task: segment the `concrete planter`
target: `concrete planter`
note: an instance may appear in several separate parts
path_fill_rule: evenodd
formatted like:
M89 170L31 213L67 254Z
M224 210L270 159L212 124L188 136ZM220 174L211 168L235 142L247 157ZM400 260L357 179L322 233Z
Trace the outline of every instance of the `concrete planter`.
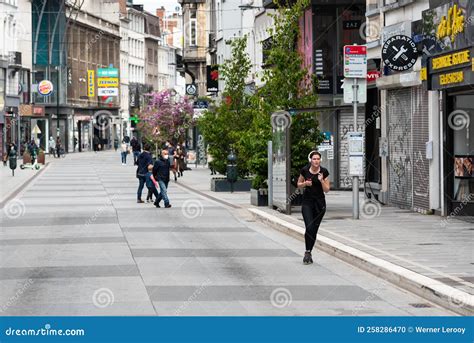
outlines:
M227 180L226 178L212 178L211 181L211 191L218 192L230 192L231 190L231 185ZM250 191L251 187L252 180L248 179L238 179L233 185L233 191L238 192L246 192Z
M268 206L268 190L266 189L251 189L250 192L250 199L251 205L258 206Z
M45 155L44 151L40 151L38 154L37 159L37 163L43 164L44 166L45 162Z

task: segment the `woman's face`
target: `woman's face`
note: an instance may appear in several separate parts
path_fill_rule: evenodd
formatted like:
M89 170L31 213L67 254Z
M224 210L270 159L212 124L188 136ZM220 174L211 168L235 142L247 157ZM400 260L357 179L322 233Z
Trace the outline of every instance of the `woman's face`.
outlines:
M318 168L320 166L321 158L318 154L314 154L311 158L311 164L314 168Z

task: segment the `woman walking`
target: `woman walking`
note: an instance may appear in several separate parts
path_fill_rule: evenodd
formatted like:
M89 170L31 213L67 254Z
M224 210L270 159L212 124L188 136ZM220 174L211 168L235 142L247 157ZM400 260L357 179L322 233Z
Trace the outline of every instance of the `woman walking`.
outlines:
M330 183L328 178L329 174L328 170L320 166L321 160L321 154L315 150L309 153L309 160L310 164L302 168L298 180L298 188L304 188L302 207L302 213L306 229L305 234L305 241L306 249L303 260L304 265L313 263L311 252L315 244L318 230L321 222L326 211L325 193L329 192L330 188Z
M178 177L182 177L185 166L185 159L184 161L185 156L183 148L179 145L178 144L175 154L176 168L178 175Z
M121 157L122 165L126 165L127 161L127 155L129 152L129 148L128 144L124 141L122 141L121 148Z
M54 157L56 157L55 150L56 152L56 143L53 137L54 136L50 136L49 143L49 153Z
M60 158L61 154L62 145L61 140L59 136L57 136L56 141L56 147L57 157Z

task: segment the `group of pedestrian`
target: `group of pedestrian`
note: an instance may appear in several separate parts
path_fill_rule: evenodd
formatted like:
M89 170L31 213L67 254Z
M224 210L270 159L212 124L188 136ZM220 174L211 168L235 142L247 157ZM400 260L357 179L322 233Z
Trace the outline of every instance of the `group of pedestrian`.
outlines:
M171 207L167 192L167 190L170 178L170 169L171 169L168 149L166 148L162 149L160 156L154 163L150 152L150 148L148 144L145 144L142 151L139 154L137 158L137 164L136 177L138 178L139 184L137 192L137 203L145 203L141 198L142 196L143 189L146 185L148 192L146 202L152 202L152 197L155 196L154 205L159 208L161 200L163 200L165 209Z
M50 136L49 143L49 153L54 156L52 157L56 157L60 158L62 149L62 145L61 140L59 136L57 136L56 140L52 137L54 136Z
M176 182L178 177L183 177L183 173L186 168L186 158L185 160L186 154L185 149L183 144L179 144L179 143L175 146L172 142L168 141L165 144L165 149L168 149L168 154L170 161L171 170L174 176L174 179Z

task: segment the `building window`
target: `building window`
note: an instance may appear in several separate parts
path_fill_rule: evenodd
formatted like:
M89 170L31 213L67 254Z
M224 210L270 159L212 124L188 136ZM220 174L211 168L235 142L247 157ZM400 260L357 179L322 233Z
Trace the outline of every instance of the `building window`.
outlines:
M190 34L189 32L190 38L190 45L193 46L197 46L197 25L196 10L191 10L190 15Z

